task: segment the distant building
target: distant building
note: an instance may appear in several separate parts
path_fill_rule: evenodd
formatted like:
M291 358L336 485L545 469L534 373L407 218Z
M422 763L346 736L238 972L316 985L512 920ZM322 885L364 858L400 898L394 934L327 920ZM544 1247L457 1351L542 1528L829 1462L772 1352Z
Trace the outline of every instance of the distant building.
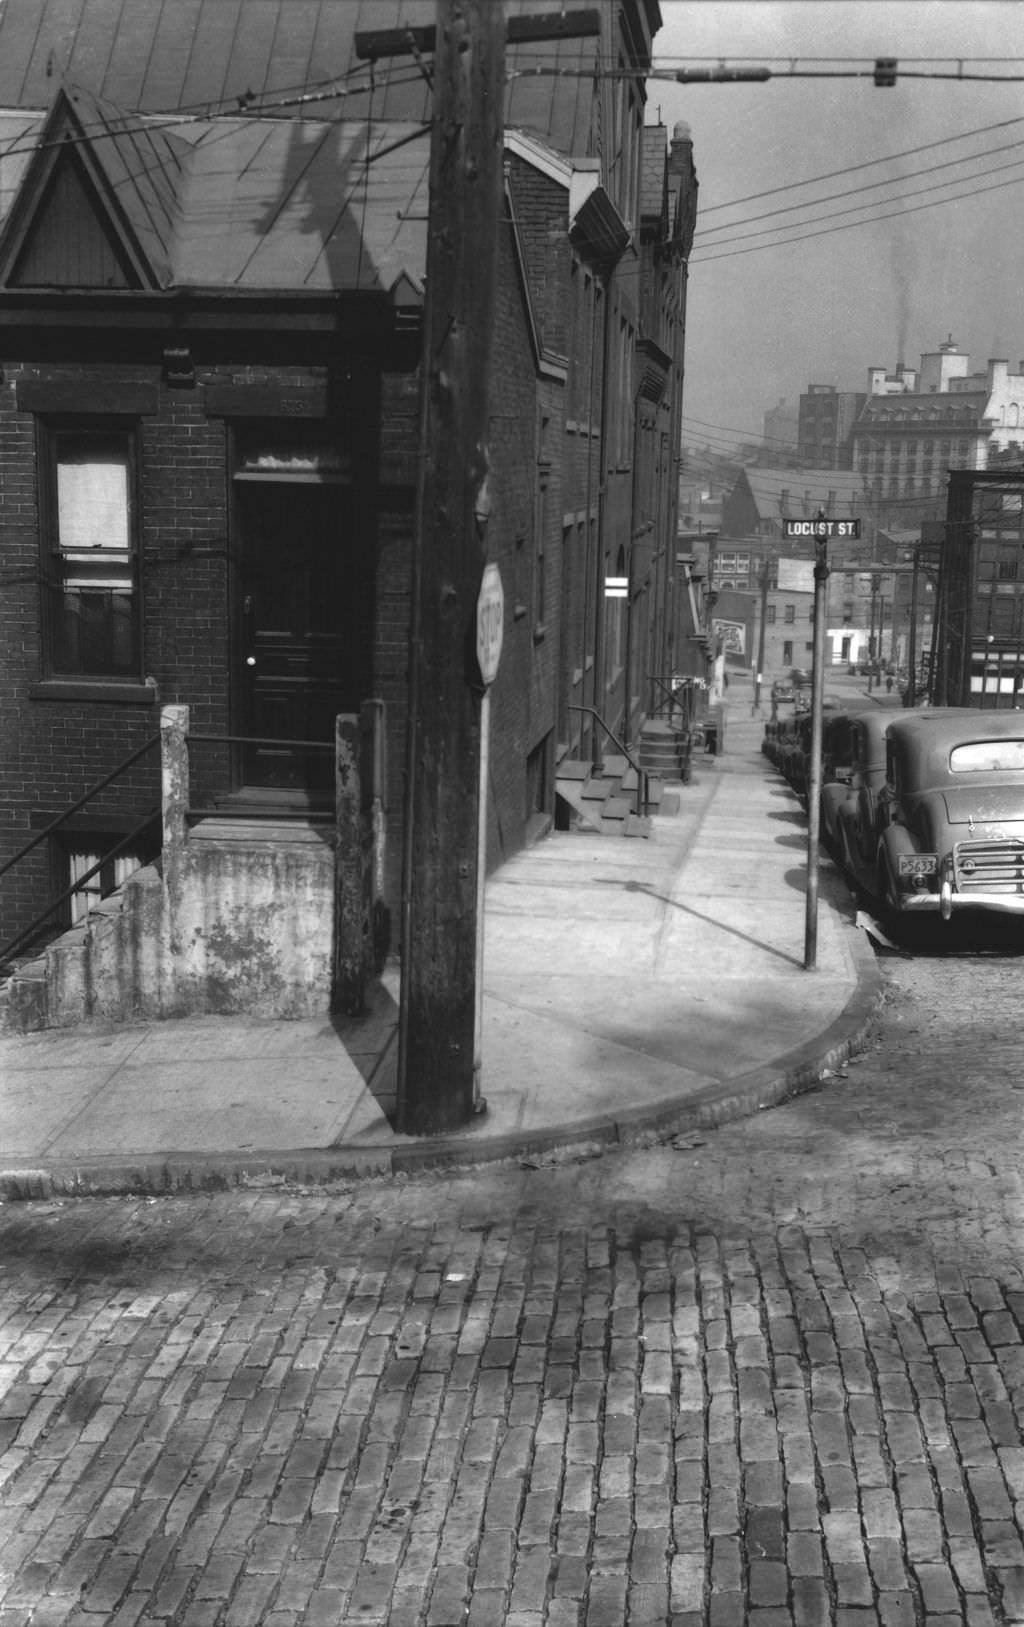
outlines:
M833 385L811 384L800 397L798 428L798 462L805 468L850 470L853 466L853 427L867 400L865 392L840 391Z
M778 543L783 538L783 521L787 519L813 519L820 508L836 520L860 518L862 522L862 539L873 537L874 521L863 480L854 472L817 470L798 467L790 468L755 467L739 469L731 491L723 504L720 538L723 549L736 539L766 539Z
M970 358L949 338L936 352L922 355L920 371L899 366L892 376L879 366L868 370L868 397L853 430L854 468L870 492L882 523L907 526L941 518L950 470L980 470L1024 456L1024 361L1014 374L1005 359L990 360L984 372L970 372Z
M763 416L763 432L764 452L769 463L783 461L788 454L796 455L798 445L798 408L786 404L785 398L781 398L776 406L767 410Z

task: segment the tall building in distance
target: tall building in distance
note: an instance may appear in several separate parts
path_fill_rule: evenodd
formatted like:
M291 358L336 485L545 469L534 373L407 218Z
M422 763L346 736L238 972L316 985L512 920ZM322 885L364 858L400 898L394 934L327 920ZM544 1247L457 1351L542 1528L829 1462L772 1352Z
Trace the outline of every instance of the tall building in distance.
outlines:
M865 392L840 391L834 385L810 384L800 398L798 422L798 460L802 468L849 470L853 467L853 426L867 399Z
M769 465L783 463L791 456L796 457L798 441L798 409L786 403L785 398L780 398L777 404L763 413L763 442L766 459Z
M853 430L854 466L878 510L892 524L897 510L906 526L941 517L950 470L982 470L1024 456L1024 361L1014 373L1006 359L990 359L984 371L972 372L969 358L950 337L935 352L922 354L920 370L898 366L893 375L880 366L868 369L868 397Z

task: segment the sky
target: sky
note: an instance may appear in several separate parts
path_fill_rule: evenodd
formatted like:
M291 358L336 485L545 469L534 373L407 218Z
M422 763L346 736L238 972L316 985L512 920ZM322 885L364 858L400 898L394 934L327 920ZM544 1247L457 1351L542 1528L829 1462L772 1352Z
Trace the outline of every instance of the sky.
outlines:
M761 436L764 412L784 399L793 407L811 382L864 391L869 366L913 365L951 336L980 372L990 357L1006 358L1017 371L1024 353L1024 0L661 0L663 26L655 39L655 68L765 66L773 72L767 83L684 85L653 79L649 82L647 120L690 124L699 183L697 231L690 265L683 442L723 449ZM895 57L903 72L892 89L875 87L872 68L879 57ZM959 73L1021 77L1017 84L934 77ZM759 221L751 219L796 203L803 206ZM767 237L743 237L769 226L786 228Z

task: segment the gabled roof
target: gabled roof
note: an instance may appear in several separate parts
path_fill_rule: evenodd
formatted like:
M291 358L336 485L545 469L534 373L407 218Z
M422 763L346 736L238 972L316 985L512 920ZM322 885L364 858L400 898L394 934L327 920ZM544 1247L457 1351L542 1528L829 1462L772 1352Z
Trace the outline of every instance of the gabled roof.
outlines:
M796 518L812 518L819 507L828 508L832 493L836 505L846 513L854 512L858 505L863 506L868 490L863 477L858 472L830 470L754 466L742 469L737 477L736 488L746 483L760 515L766 519L785 517Z
M22 138L35 138L34 151L12 170L10 157L0 172L0 208L9 211L0 240L0 286L114 286L161 289L186 287L325 292L361 289L389 291L400 282L421 290L425 266L429 132L419 125L236 117L192 121L169 132L160 121L120 110L71 86L60 92L41 127L27 128L23 114L0 120L0 137L12 126ZM58 208L72 209L78 232L95 235L96 253L79 252L77 266L66 269L70 255L49 215Z
M166 286L171 276L171 256L177 217L176 195L189 146L163 127L151 128L79 88L60 88L42 125L35 148L21 176L22 186L11 207L0 242L0 283L14 279L32 247L31 236L60 232L59 221L47 226L52 209L68 207L68 188L93 198L97 229L105 234L113 258L121 259L129 285L156 288ZM77 214L87 217L89 206L84 197Z

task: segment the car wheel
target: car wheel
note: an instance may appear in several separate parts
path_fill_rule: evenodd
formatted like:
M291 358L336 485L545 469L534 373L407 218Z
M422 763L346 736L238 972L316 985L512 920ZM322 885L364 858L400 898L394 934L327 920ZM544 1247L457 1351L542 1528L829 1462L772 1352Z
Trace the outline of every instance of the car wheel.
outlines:
M877 858L876 871L876 899L882 924L891 928L900 918L895 888L884 852L880 851Z

